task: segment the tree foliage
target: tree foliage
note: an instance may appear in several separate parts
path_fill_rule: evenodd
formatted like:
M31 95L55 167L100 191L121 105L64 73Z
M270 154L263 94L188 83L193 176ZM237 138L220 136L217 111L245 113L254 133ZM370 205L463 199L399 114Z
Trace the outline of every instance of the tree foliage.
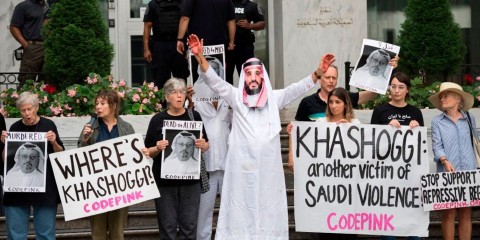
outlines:
M397 44L401 46L399 68L403 71L413 76L417 76L422 72L425 76L429 83L436 81L445 81L458 72L460 64L463 62L466 52L466 48L463 42L460 27L454 20L448 0L408 0L405 10L406 19L401 26L400 33Z
M91 72L95 72L101 75L106 75L110 74L111 63L113 58L113 46L109 43L108 29L102 16L98 2L98 0L63 0L53 4L50 18L44 29L45 41L45 59L44 72L46 73L49 83L54 85L61 90L74 84L81 84L86 76Z

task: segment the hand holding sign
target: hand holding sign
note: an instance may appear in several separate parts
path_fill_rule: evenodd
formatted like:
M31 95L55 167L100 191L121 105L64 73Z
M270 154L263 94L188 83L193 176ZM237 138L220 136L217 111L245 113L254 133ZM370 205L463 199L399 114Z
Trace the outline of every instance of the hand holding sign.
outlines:
M400 59L398 55L398 53L395 57L390 60L389 65L392 66L393 70L394 69L398 67L398 62Z

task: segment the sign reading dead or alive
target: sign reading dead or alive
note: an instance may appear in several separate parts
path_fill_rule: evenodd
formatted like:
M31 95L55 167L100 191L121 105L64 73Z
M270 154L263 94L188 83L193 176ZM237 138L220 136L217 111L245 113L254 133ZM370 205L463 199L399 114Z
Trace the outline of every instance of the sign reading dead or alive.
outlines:
M204 124L200 121L163 120L163 132L164 140L168 140L169 144L162 154L161 173L160 177L164 179L191 180L196 179L200 179L201 150L195 147L195 140L200 138L203 125Z
M420 177L429 172L427 134L426 128L422 127L411 129L404 127L399 129L386 125L341 124L329 123L293 122L292 137L294 163L295 197L295 214L296 230L302 232L346 233L376 235L411 236L428 237L429 213L424 211L421 202L421 190Z
M3 188L5 192L45 192L47 163L47 145L46 132L9 132L5 140L5 163L3 171L3 175L5 179Z
M105 141L85 147L49 154L65 216L66 221L72 220L102 213L125 207L160 197L152 171L153 160L142 154L141 150L144 146L142 135L138 133Z
M473 170L471 171L465 171L447 172L427 174L421 177L422 193L423 206L425 211L437 210L467 207L480 206L480 170Z

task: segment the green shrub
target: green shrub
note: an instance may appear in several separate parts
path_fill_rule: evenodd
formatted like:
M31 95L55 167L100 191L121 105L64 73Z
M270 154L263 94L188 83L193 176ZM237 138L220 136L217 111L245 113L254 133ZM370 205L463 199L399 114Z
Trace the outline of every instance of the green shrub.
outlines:
M459 25L455 21L451 12L450 1L446 0L409 0L405 9L405 20L402 24L398 38L397 45L401 46L399 66L400 70L412 76L424 75L426 82L431 83L435 81L448 81L450 77L454 76L458 71L466 53L466 48L462 41L462 37Z
M82 76L86 76L91 72L95 72L103 76L110 74L111 64L113 57L113 46L109 43L108 29L100 11L98 0L63 0L53 4L49 21L44 28L45 42L45 64L43 70L47 77L47 83L52 84L62 90L74 84L81 84L83 80Z

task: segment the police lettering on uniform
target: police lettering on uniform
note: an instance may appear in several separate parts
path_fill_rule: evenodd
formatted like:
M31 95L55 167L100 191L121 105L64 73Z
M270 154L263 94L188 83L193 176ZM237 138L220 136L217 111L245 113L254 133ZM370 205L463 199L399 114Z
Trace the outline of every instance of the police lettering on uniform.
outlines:
M226 72L227 74L226 81L233 84L233 74L236 66L239 75L240 75L241 65L249 59L254 57L254 47L255 37L253 31L261 30L265 28L265 20L262 12L257 3L252 2L249 0L232 0L235 8L236 31L235 36L235 47L233 51L229 51L227 55L227 68Z

